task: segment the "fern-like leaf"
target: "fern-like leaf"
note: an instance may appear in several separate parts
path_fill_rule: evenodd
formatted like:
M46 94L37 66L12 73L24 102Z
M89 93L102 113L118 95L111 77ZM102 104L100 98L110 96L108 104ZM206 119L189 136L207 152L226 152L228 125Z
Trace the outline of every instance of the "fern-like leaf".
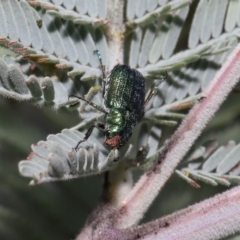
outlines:
M240 144L236 145L234 141L229 141L229 143L216 149L212 146L208 148L210 152L204 148L201 155L196 158L192 156L190 159L197 163L189 163L187 167L181 169L181 171L177 171L178 175L184 178L188 182L193 185L195 184L194 180L197 180L205 182L215 186L219 184L227 186L231 184L238 184L240 180L239 173L240 173L239 166L239 160Z

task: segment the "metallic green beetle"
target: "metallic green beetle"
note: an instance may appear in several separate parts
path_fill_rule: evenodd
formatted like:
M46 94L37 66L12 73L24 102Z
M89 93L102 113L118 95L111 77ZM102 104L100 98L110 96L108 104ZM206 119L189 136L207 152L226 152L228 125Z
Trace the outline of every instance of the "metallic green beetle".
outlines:
M102 59L99 51L95 51L97 54L99 59L103 77L102 87L103 91L104 106L101 107L81 97L71 95L68 97L75 97L84 101L105 114L105 123L95 122L87 131L84 138L76 144L75 150L77 150L80 144L88 139L95 127L101 130L105 133L105 138L104 144L114 150L119 149L124 146L132 134L133 130L136 125L142 118L144 114L144 108L152 97L157 91L157 84L152 88L148 96L145 101L145 80L141 73L135 69L130 68L128 65L116 65L107 77L106 77L103 64L102 63ZM166 79L167 75L165 75L162 80L162 81ZM115 160L119 159L117 156Z

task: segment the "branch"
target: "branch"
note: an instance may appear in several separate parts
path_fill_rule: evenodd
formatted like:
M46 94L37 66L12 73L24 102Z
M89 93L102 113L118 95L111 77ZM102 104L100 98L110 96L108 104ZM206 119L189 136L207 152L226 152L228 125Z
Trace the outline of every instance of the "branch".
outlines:
M167 240L206 239L221 239L240 231L240 188L239 186L220 194L219 194L212 198L179 211L152 222L133 228L120 230L111 228L105 229L101 234L102 239L110 239L119 240L123 239L162 240L169 239Z

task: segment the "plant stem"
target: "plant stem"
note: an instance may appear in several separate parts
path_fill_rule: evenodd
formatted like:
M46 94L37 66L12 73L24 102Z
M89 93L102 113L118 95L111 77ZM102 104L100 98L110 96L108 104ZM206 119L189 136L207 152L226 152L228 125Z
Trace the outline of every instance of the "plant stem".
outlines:
M108 67L110 71L117 63L123 63L123 56L124 50L123 52L124 38L125 27L124 22L124 9L125 1L123 0L107 0L108 12L107 16L110 23L108 27L107 37L108 43Z

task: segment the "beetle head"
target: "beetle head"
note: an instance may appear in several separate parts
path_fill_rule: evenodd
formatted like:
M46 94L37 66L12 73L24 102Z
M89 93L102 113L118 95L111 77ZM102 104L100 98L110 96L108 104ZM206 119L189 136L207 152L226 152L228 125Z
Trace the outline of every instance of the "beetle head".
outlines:
M120 145L121 137L118 135L115 136L111 138L107 138L104 143L105 145L109 146L113 149L118 149Z

